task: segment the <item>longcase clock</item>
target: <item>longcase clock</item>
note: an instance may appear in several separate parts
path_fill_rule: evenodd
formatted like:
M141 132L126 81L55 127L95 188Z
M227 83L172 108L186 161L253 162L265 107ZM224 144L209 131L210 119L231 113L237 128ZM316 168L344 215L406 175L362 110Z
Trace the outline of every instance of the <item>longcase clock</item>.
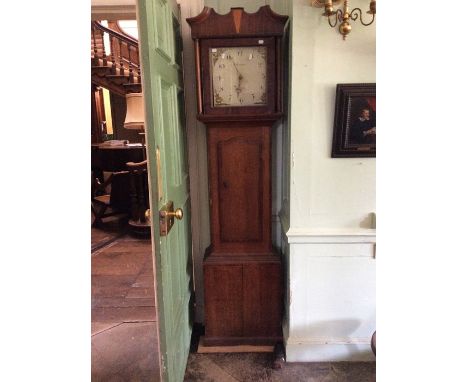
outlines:
M275 14L268 6L263 6L254 14L247 13L241 8L232 8L228 14L221 15L206 6L199 16L187 19L195 44L195 54L197 79L198 119L206 124L209 172L211 246L206 251L204 262L205 322L205 345L270 344L282 340L283 278L281 258L273 249L271 239L271 130L274 123L282 117L281 72L281 40L288 17Z

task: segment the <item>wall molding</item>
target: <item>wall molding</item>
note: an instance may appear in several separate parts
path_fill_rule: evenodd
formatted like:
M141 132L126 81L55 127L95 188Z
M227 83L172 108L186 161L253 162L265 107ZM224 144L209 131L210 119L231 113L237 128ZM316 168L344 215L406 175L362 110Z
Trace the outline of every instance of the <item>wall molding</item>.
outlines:
M286 342L290 345L336 345L357 344L361 344L370 345L371 338L354 337L350 338L349 337L335 338L328 338L318 337L314 338L294 337L289 337Z
M350 228L340 229L325 229L303 228L291 228L285 233L289 244L342 244L363 243L376 244L376 229L354 229Z
M371 349L369 340L369 343L336 344L332 343L322 344L292 343L286 343L286 361L290 362L368 362L375 361L376 359Z
M354 337L352 338L324 338L290 337L289 332L288 323L284 320L283 325L284 340L286 352L286 362L319 362L342 361L375 361L375 356L372 351L370 345L371 338Z

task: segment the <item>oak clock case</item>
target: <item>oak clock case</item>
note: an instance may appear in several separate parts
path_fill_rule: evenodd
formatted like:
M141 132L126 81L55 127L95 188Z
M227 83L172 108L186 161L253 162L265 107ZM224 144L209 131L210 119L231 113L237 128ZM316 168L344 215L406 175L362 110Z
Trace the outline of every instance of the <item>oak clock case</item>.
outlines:
M255 14L246 13L242 8L233 8L228 14L220 15L206 6L200 15L187 20L192 29L192 37L195 43L195 55L197 78L198 119L206 124L207 130L208 170L210 213L211 245L206 251L203 264L205 301L205 345L273 345L282 339L283 289L283 270L281 256L272 248L271 217L272 213L271 190L271 132L273 125L281 116L281 40L288 17L276 14L267 6L262 6Z

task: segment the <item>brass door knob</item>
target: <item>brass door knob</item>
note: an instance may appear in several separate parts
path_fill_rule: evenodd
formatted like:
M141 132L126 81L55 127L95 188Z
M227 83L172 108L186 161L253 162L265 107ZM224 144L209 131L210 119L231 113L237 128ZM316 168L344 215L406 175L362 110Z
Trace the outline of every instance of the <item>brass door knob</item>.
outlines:
M166 216L172 216L180 220L183 218L183 210L181 208L177 208L175 212L166 212Z

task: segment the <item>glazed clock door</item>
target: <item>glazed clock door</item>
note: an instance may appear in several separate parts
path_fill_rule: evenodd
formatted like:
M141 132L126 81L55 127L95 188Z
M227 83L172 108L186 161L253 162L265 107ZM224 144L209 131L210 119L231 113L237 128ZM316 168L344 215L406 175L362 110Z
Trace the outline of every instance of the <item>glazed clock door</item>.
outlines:
M234 107L266 105L266 99L267 86L266 75L266 61L267 51L266 47L262 46L254 47L250 46L248 47L230 47L212 48L210 52L210 58L212 81L213 107L223 107L227 106Z
M191 334L190 307L192 288L192 268L189 205L188 172L186 158L181 51L182 50L178 10L175 0L138 0L140 46L145 106L147 154L149 171L153 249L155 270L161 380L166 381L183 381L189 351ZM179 208L184 212L181 220L173 219L174 224L167 233L160 231L160 211L165 209L171 201L175 209Z
M277 79L275 53L276 45L273 37L250 38L227 39L208 39L200 41L200 65L202 69L200 79L203 84L202 98L203 108L203 113L216 116L227 115L252 115L271 114L275 112L275 95Z

